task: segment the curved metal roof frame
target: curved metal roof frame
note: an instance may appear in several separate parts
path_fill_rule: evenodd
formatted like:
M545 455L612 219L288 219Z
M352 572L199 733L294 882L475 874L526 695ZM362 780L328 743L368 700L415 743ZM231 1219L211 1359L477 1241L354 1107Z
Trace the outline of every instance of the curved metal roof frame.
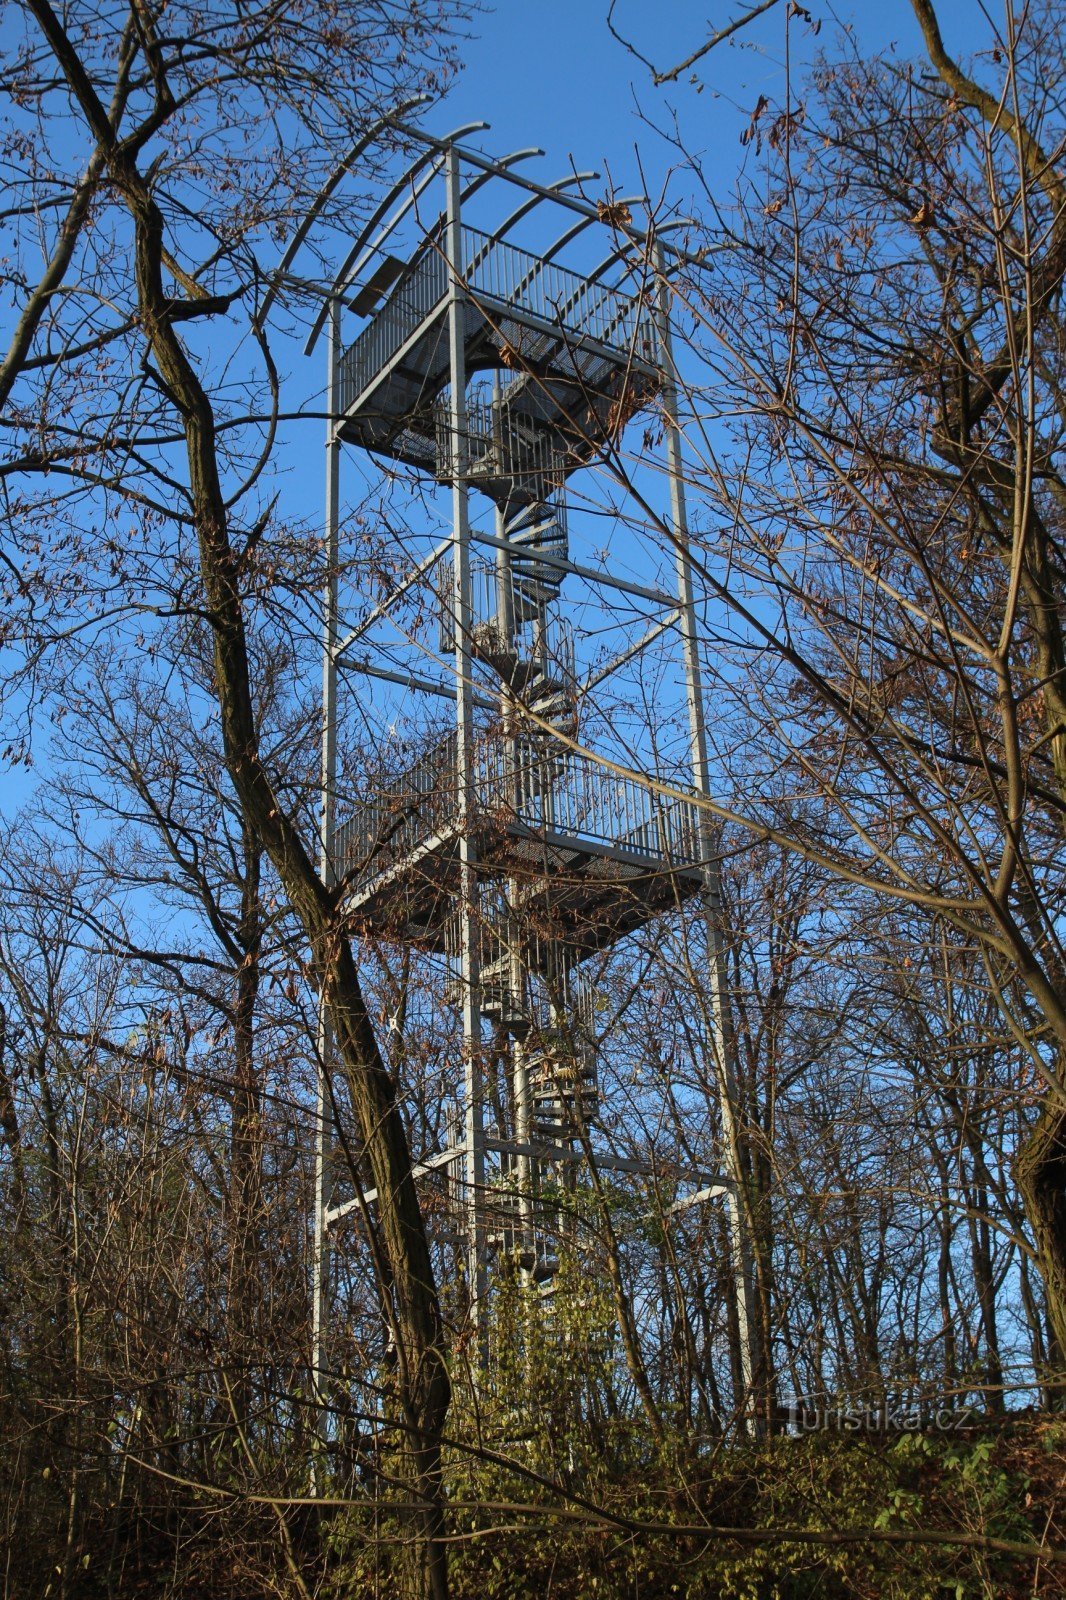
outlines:
M354 259L364 251L368 254L388 237L406 212L414 196L421 193L424 188L443 168L444 158L439 152L426 152L412 163L375 209L364 228L354 241L346 261L335 275L331 292L335 293ZM411 183L411 192L379 231L371 243L367 244L368 237L392 204L407 188ZM429 169L417 184L413 182L418 172L428 164Z
M443 165L443 155L427 153L417 162L413 162L375 210L367 225L355 242L335 276L330 289L323 295L322 302L304 346L304 355L311 355L330 311L330 302L337 294L343 278L351 279L389 235L440 172ZM373 246L368 244L366 251L362 247L368 230L375 225L403 188L428 161L430 170L417 182L411 182L411 192L395 210ZM357 267L348 274L358 255Z
M542 259L551 260L569 243L595 221L601 220L598 215L583 217L558 237L543 255ZM612 204L626 207L636 204L647 204L647 197L644 194L620 197Z
M589 273L583 275L585 283L593 284L599 281L612 265L624 258L635 242L628 238L624 243L618 246ZM693 225L694 219L685 217L656 225L652 239L659 238L666 232Z
M616 247L588 276L588 282L596 282L616 261L623 260L633 241L628 241L623 245ZM670 231L695 225L695 218L683 217L656 225L652 239L658 238Z
M454 140L448 141L399 121L393 121L392 125L411 138L431 145L439 149L454 147L463 162L483 170L497 170L497 163L479 151L455 145ZM576 212L593 220L602 220L598 205L582 198L564 194L551 195L545 187L519 175L501 174L509 182L534 194L554 199L565 208ZM668 246L671 255L691 265L698 266L703 264L707 255L732 247L729 241L722 241L697 255ZM633 241L645 242L654 231L631 228L624 230Z
M441 169L443 158L439 152L434 157L432 169L412 191L381 230L354 261L371 226L384 208L380 207L349 253L336 275L329 297L345 293L371 257L382 245ZM520 161L544 155L544 151L538 147L526 147L499 159L498 170L483 170L461 190L460 202L464 203L495 176L506 176L509 169ZM305 356L311 354L323 327L328 311L328 297L313 324L304 349ZM425 233L425 239L432 237L443 225L447 218L447 211L442 211ZM393 199L415 170L414 164L389 194L388 201ZM524 203L522 214L540 199L534 196L533 201Z
M523 201L488 238L486 244L477 253L470 264L471 270L481 263L494 245L500 243L512 229L537 206L547 200L552 200L568 188L581 183L598 180L600 173L590 170L585 172L573 172L545 187L545 191L535 193Z
M256 319L260 326L264 323L276 293L277 286L330 196L356 160L384 129L394 124L408 133L407 127L397 122L398 118L414 108L431 103L433 97L427 94L420 94L400 102L395 109L376 119L356 142L323 185L293 235L274 273Z
M444 160L436 159L432 170L412 192L377 236L369 243L356 262L352 265L357 246L352 249L336 275L329 297L343 295L353 286L354 281L373 255L380 249L393 230L416 202L434 176L440 172ZM544 151L537 147L528 147L501 158L499 166L507 170L519 161L545 155ZM481 172L461 191L460 202L466 201L495 176L500 175L495 172ZM324 323L326 311L325 305L315 321L305 349L305 354L310 354ZM430 238L441 229L447 217L447 211L441 213L432 225L426 231L416 256L421 254Z
M348 258L349 263L366 245L371 228L375 227L388 206L426 163L454 148L462 160L482 173L476 187L494 175L525 190L529 196L489 239L486 249L498 242L537 204L547 199L579 214L586 222L603 221L599 205L565 192L577 183L596 179L597 172L573 174L550 185L538 184L508 170L517 160L535 152L517 152L500 162L456 142L468 133L488 128L485 122L466 123L441 138L400 119L409 111L432 101L428 94L411 97L377 119L356 142L320 190L293 235L272 277L255 321L262 326L290 264L333 191L363 151L388 127L424 147L427 153L413 161L361 233ZM710 251L706 248L696 255L670 248L670 255L691 265L701 265ZM306 345L307 354L313 349L328 311L322 308ZM409 208L406 204L374 242L378 249ZM650 235L645 230L630 230L629 237L633 242L645 242ZM710 250L729 248L725 241ZM567 233L566 240L575 236L580 229ZM557 240L550 254L562 246ZM326 299L327 306L335 288Z
M427 162L443 158L443 151L429 149L411 162L375 210L360 233L353 242L353 252L357 253L363 249L377 224L388 208L403 191L408 183ZM459 126L444 138L443 142L445 146L468 133L488 129L490 125L483 121L474 121ZM388 236L388 231L382 231L382 239Z
M582 290L588 285L596 284L613 264L623 259L636 241L627 239L602 260L592 272L583 276ZM664 233L693 224L693 219L687 217L671 220L657 226L651 238L659 238ZM562 317L578 299L580 290L558 309ZM613 292L624 293L621 285L617 284L605 287L605 295ZM628 199L619 203L629 204Z
M324 326L330 298L348 287L341 280L354 278L372 253L378 249L440 168L438 160L431 172L396 211L387 226L366 249L356 266L352 268L352 258L373 222L369 224L337 273L333 287L316 318L305 345L304 355L311 354ZM573 185L596 180L601 174L591 170L567 174L526 199L499 226L473 259L471 266L476 267L494 245L502 241L514 226L545 200L553 200ZM462 192L462 199L468 198L493 177L507 175L494 170L483 170ZM545 152L532 147L503 157L499 165L504 167ZM597 219L589 215L552 247L559 248L576 233ZM389 195L390 201L411 175L410 167ZM434 226L440 226L442 213Z
M544 150L537 147L529 147L502 157L498 164L500 170L482 170L460 193L460 204L476 192L494 177L508 177L508 170L519 161L536 156L545 156ZM440 212L435 220L425 231L424 238L429 239L442 230L447 221L448 212L445 210Z
M430 148L413 160L375 209L352 245L311 328L304 350L305 355L311 354L326 320L330 299L342 290L342 281L355 275L372 252L383 244L414 202L438 173L443 163L443 154ZM388 209L411 182L413 191L380 231L372 244L368 244L369 237ZM471 132L487 129L489 125L481 120L461 125L446 137L451 141ZM420 185L413 185L413 179L429 163L431 168ZM353 271L352 264L358 256L360 265Z
M559 235L547 251L539 254L534 265L516 285L513 292L517 296L534 280L541 266L548 263L570 243L599 218L598 214L591 216L584 216ZM615 204L628 205L643 202L647 198L642 195L621 197ZM576 294L566 303L567 307L575 302Z

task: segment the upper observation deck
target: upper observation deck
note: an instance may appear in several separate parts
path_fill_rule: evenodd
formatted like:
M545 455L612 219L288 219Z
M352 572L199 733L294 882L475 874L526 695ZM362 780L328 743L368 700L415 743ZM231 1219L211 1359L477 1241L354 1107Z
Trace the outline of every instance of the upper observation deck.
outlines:
M591 279L465 224L460 231L462 255L454 270L460 287L467 375L496 370L503 380L494 399L475 386L467 401L466 480L499 504L543 500L569 473L590 460L662 384L654 316L648 295ZM425 238L408 262L388 256L359 299L363 307L375 306L370 322L340 357L341 438L447 479L454 473L454 450L447 409L440 400L449 380L448 306L452 272L441 233Z

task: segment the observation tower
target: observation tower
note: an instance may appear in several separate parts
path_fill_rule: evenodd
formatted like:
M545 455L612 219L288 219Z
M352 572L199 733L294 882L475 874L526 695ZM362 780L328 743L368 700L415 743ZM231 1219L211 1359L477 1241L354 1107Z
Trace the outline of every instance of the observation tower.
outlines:
M734 1081L716 862L708 816L697 799L710 790L668 310L669 276L687 258L674 242L683 221L635 226L636 197L594 199L597 173L571 171L545 184L526 175L531 149L494 159L469 142L482 123L435 138L399 114L379 126L410 153L409 163L350 248L308 340L327 342L327 538L331 576L325 597L321 870L331 884L343 883L354 929L445 964L444 1000L462 1019L461 1095L440 1148L424 1153L416 1175L443 1194L476 1318L493 1260L505 1253L530 1283L549 1293L558 1262L545 1210L590 1159L605 1172L647 1174L649 1166L603 1149L594 997L583 971L592 958L699 896L706 919L707 985L714 1022L724 1170L680 1172L690 1204L720 1200L728 1207L741 1345L749 1353L750 1275L737 1163ZM674 560L670 586L575 557L566 507L576 482L616 460L626 428L661 428L665 453L655 488L667 487ZM338 580L341 463L358 451L371 471L411 476L449 506L445 537L390 576L385 595L351 627L342 625ZM653 639L675 639L684 681L690 771L684 784L585 743L582 698ZM338 694L348 673L437 707L436 730L410 762L383 768L372 790L355 801L338 783ZM623 599L646 631L592 675L578 661L569 598L576 584ZM315 1365L321 1367L330 1238L340 1219L375 1196L330 1193L328 1099L320 1082L316 1206ZM375 633L410 606L424 637L418 661L400 667L374 648ZM506 1061L507 1096L487 1104L484 1067L489 1050ZM281 266L285 268L314 218L313 209Z

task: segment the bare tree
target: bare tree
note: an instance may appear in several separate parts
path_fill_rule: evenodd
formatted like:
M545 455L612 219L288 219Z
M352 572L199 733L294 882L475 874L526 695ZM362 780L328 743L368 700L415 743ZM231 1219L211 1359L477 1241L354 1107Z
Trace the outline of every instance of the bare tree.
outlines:
M380 1198L375 1264L398 1355L397 1388L418 1537L414 1585L443 1596L447 1579L440 1533L439 1439L448 1403L448 1379L436 1291L396 1093L369 1018L338 898L318 880L313 845L268 755L254 693L248 613L270 602L272 499L263 477L278 424L278 377L257 306L274 250L375 117L406 90L435 86L450 67L446 34L458 11L448 4L425 9L385 0L341 18L331 6L295 14L287 4L213 13L141 5L59 13L46 3L27 6L25 31L9 57L15 216L23 223L19 280L26 300L3 366L2 390L15 420L4 467L7 483L26 486L8 506L9 566L33 664L70 628L70 608L81 605L81 624L193 609L211 638L213 696L229 779L247 832L246 875L252 893L260 851L268 857L304 933L310 974L326 1005L360 1129L361 1154ZM227 390L227 363L242 337L256 354L237 393ZM28 277L38 220L46 238L44 269ZM67 170L53 168L51 135L61 118ZM242 937L255 943L251 903Z
M672 293L676 318L689 328L684 409L705 587L718 641L708 665L737 711L732 733L759 752L744 801L716 809L892 904L940 919L981 952L988 988L1044 1092L1016 1160L1061 1362L1066 1334L1066 1232L1062 1175L1066 1034L1061 917L1064 740L1060 440L1064 199L1059 6L1012 10L972 71L948 56L928 0L913 0L929 59L913 66L867 58L847 35L800 100L789 83L783 104L759 103L748 134L751 161L726 249ZM807 26L794 6L786 25Z

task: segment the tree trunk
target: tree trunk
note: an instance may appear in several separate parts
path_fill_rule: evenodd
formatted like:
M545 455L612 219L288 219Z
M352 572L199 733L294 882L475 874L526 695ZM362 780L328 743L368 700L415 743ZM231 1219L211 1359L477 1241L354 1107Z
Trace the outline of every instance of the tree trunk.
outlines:
M246 820L272 862L310 948L313 979L326 1000L337 1046L347 1074L365 1158L378 1193L379 1291L396 1339L399 1389L410 1446L410 1487L421 1546L414 1592L446 1600L447 1582L439 1444L451 1394L439 1304L402 1118L362 995L342 912L321 880L295 825L276 795L260 755L243 607L241 564L231 544L228 509L220 475L214 411L209 396L173 327L171 298L163 287L164 219L128 143L120 143L74 46L47 0L31 0L31 7L97 140L106 153L109 177L123 197L134 223L134 268L141 322L147 347L184 430L192 520L197 539L204 596L212 634L215 683L227 768Z
M1033 1231L1047 1299L1048 1318L1054 1344L1048 1351L1049 1378L1061 1377L1066 1355L1066 1107L1058 1095L1049 1095L1044 1101L1035 1124L1016 1160L1016 1178L1025 1202L1027 1216Z
M237 972L234 1011L234 1073L231 1098L229 1197L229 1262L227 1299L229 1356L235 1367L231 1395L234 1422L247 1440L254 1393L252 1364L262 1345L257 1336L260 1297L259 1218L262 1175L262 1133L260 1091L255 1060L255 1016L260 980L261 930L260 905L260 846L246 818L242 822L244 875L241 887L241 914L237 934L243 957ZM232 1444L240 1451L236 1436Z

